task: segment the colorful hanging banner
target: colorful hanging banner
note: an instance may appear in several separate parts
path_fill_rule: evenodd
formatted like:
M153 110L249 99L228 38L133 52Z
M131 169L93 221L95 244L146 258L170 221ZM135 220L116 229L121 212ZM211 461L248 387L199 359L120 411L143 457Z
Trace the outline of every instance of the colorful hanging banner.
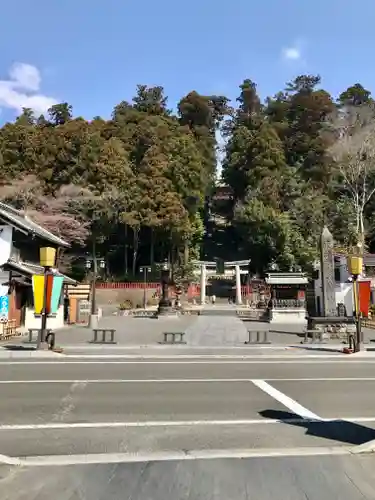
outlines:
M53 314L57 314L60 304L61 293L64 279L62 276L54 276L53 279L52 293L50 307L50 313Z
M45 289L45 275L33 275L32 280L33 288L34 304L34 308L35 314L41 314L43 310L44 295ZM51 314L51 302L54 277L52 274L47 274L47 289L46 304L47 314ZM61 287L60 290L61 293Z
M44 275L34 275L32 278L33 291L34 305L34 310L36 314L41 314L43 308L44 286Z

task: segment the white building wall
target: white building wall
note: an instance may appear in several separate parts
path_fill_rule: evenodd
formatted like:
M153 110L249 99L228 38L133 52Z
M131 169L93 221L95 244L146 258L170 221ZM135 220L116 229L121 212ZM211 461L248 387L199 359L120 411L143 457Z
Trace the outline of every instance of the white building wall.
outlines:
M336 300L336 306L340 303L344 303L346 308L347 315L352 316L354 312L353 284L351 283L338 283L335 288Z
M340 282L336 282L335 287L335 292L336 306L341 303L345 304L347 316L352 316L354 311L354 307L353 286L351 282L347 282L350 276L348 271L345 257L341 257L339 267L339 272ZM318 305L318 300L320 304L320 313L323 314L322 308L323 306L323 298L320 265L319 268L319 277L314 283L316 302L316 308Z
M348 270L347 261L345 256L341 256L340 259L338 267L339 267L340 271L340 283L344 283L348 281L348 280L351 276Z
M26 330L31 328L40 329L41 327L41 315L35 316L34 309L32 308L27 308L25 316L25 324L24 329ZM64 320L64 308L61 304L55 317L47 317L47 329L57 329L65 327Z
M305 308L296 309L272 309L272 314L270 322L271 323L297 324L305 326L307 323L306 317L307 313Z

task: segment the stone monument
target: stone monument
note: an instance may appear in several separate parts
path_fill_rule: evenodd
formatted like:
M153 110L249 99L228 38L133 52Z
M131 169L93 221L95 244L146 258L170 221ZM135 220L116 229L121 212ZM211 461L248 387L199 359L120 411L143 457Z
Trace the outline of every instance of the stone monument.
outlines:
M324 317L333 317L337 316L337 312L335 292L334 256L334 242L333 237L326 225L322 232L320 241L321 265L321 275L323 306L322 308Z
M162 269L161 274L161 287L162 295L158 305L158 309L157 316L163 316L167 315L176 314L173 308L171 300L169 296L169 287L172 283L170 276L170 269Z
M355 328L353 317L342 316L342 308L340 308L341 315L338 312L338 307L336 304L336 290L335 277L334 254L334 242L333 237L326 225L322 232L320 242L320 282L322 293L322 302L321 315L317 317L309 316L307 333L310 331L316 332L317 331L321 332L320 340L331 338L341 338L342 335L344 340L348 340L347 334L352 334L353 328ZM304 340L307 341L307 335Z

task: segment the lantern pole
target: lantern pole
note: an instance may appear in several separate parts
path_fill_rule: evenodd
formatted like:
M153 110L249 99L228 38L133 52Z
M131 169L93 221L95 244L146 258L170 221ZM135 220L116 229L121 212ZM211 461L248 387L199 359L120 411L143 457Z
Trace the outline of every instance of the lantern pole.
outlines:
M96 285L98 274L99 268L103 271L106 267L106 261L101 257L97 257L95 253L93 253L92 258L88 257L86 260L86 268L93 270L92 274L91 287L91 300L90 317L89 321L88 326L93 329L97 328L99 319L98 314L96 296Z
M37 349L40 349L41 345L45 342L47 329L47 320L49 307L48 306L48 277L52 275L51 269L55 263L56 257L56 249L49 247L40 248L40 263L44 268L44 281L43 300L43 304L41 318L41 327L40 331L38 335L37 345Z
M359 290L359 277L362 273L363 267L363 257L356 255L354 255L349 257L348 265L349 271L352 276L353 280L353 294L355 310L356 337L356 341L354 345L354 351L358 353L361 349L362 340L361 321L360 303Z

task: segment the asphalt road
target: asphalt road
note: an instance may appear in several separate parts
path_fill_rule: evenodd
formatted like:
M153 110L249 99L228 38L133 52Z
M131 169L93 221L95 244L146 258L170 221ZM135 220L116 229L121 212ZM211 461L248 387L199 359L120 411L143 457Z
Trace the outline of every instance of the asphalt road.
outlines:
M291 359L285 357L242 361L224 360L142 360L78 360L4 361L0 363L0 454L26 460L23 466L14 468L3 465L0 489L6 492L4 498L20 499L47 498L82 499L117 498L166 500L191 499L267 499L272 497L296 499L375 499L374 482L371 477L375 459L367 456L329 456L375 438L375 360L355 358ZM88 457L94 463L78 465ZM107 464L111 461L138 463ZM180 460L181 454L194 460ZM281 457L269 458L276 451ZM215 456L244 458L214 458Z
M349 456L338 457L323 456L319 457L295 457L252 459L231 459L111 464L56 467L24 468L10 469L6 467L0 468L0 486L3 500L48 500L52 499L77 500L169 500L272 500L277 499L300 500L371 500L375 499L374 456L353 457Z
M287 448L313 446L336 446L362 443L375 438L375 405L371 396L375 391L375 363L367 362L343 363L328 359L289 360L285 358L235 363L227 360L193 361L130 361L82 362L74 361L6 362L0 363L0 453L12 456L23 456L131 452L164 452L193 449ZM315 419L331 419L342 422L322 423Z

